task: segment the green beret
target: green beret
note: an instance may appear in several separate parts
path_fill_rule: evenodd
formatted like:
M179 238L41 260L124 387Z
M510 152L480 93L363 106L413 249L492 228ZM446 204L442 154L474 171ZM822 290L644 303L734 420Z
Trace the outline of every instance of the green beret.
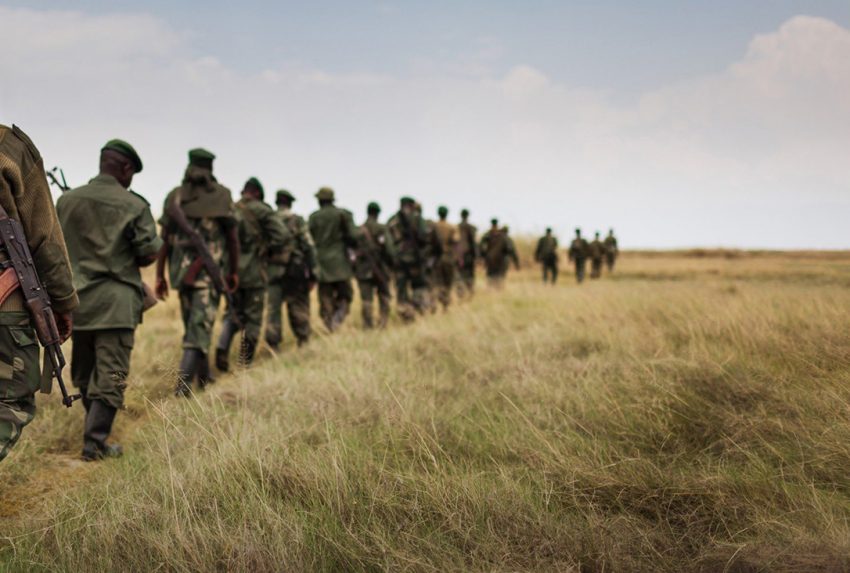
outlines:
M208 150L201 148L196 148L189 151L188 154L190 164L205 167L211 166L212 163L216 156Z
M491 220L491 225L496 226L498 225L498 219L494 218L492 219Z
M449 210L446 206L439 206L438 209L438 215L442 217L447 215Z
M376 202L370 202L367 207L367 213L371 213L375 212L376 213L381 211L381 209L378 203Z
M135 149L128 142L118 139L112 139L104 145L101 151L109 150L117 152L131 160L135 169L135 173L141 172L143 168L143 165L141 160Z
M464 208L461 212L461 216L464 217L468 217L470 213L468 209Z
M276 192L276 203L279 204L288 202L290 203L296 200L294 196L287 190L281 189Z
M332 201L335 199L335 195L333 189L326 187L322 187L315 195L316 198L321 201Z
M415 200L411 197L407 196L403 196L400 201L402 205L409 204L415 204Z
M244 184L247 186L252 186L259 190L261 192L265 191L262 185L259 180L255 177L252 177L248 179L248 181Z

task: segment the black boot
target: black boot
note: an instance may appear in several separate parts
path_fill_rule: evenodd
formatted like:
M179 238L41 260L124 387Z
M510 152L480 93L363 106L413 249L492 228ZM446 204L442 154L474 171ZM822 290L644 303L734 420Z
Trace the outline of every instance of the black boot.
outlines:
M225 373L229 371L229 349L216 348L215 359L216 368L221 372Z
M194 379L199 370L200 359L203 355L198 349L184 349L183 356L179 367L177 384L175 394L177 396L187 397L191 395L191 386Z
M199 358L198 369L198 382L200 389L204 389L207 386L216 382L215 378L211 372L208 355L205 353L201 353Z
M100 400L92 400L85 420L84 437L84 446L82 452L82 458L86 461L94 461L109 457L120 457L123 452L120 445L105 443L110 434L117 410Z
M222 329L217 346L215 358L216 368L221 372L227 372L229 369L229 353L233 338L238 329L234 323L227 317L223 323Z

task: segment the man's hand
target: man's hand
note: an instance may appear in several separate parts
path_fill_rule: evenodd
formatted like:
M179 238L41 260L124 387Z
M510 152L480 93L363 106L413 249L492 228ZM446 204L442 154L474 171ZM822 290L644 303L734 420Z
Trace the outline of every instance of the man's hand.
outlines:
M157 277L155 285L155 294L158 299L163 301L167 298L169 291L168 283L164 277Z
M227 276L226 281L229 289L232 294L238 289L239 285L239 277L237 273L232 273Z
M55 317L57 327L61 342L65 342L71 335L73 328L73 316L71 312L60 313L56 312Z

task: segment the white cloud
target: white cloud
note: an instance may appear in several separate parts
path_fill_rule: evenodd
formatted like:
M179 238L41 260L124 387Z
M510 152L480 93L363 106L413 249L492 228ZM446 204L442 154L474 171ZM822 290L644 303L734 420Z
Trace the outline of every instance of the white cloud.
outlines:
M430 210L443 201L456 209L469 205L482 221L498 213L515 228L532 230L553 224L564 233L572 225L619 228L626 244L666 246L688 244L737 244L755 246L847 246L850 236L837 216L850 205L846 172L850 136L850 32L827 20L802 16L791 19L773 33L755 37L743 57L718 74L660 87L629 103L615 103L614 94L573 88L553 80L530 64L519 64L499 78L470 67L467 73L429 68L401 78L363 73L339 74L293 67L248 74L225 66L214 55L194 55L186 35L145 14L98 16L0 7L5 33L0 38L0 122L21 124L36 139L49 163L61 163L77 183L93 174L98 147L109 137L124 137L136 144L147 165L134 186L157 204L180 177L188 148L203 144L219 154L217 169L221 180L236 189L249 175L259 175L269 187L288 186L302 199L301 210L313 209L312 190L325 183L336 187L342 203L358 211L373 197L391 208L402 193L421 196Z

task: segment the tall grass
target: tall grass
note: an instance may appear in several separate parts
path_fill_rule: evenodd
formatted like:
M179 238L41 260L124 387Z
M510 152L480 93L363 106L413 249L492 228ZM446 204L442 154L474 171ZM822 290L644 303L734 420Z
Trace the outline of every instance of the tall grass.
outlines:
M223 378L211 390L190 401L171 399L170 371L178 355L175 306L157 307L140 332L131 392L117 431L129 453L120 460L85 466L70 460L79 448L80 416L48 404L0 471L3 482L0 564L8 570L102 571L131 570L194 571L350 570L833 571L850 569L850 342L847 260L828 260L626 257L617 276L577 288L566 276L556 289L539 285L530 271L517 277L501 293L482 292L474 301L406 328L395 324L386 332L360 333L356 314L339 335L318 338L306 349L263 359L254 369Z

